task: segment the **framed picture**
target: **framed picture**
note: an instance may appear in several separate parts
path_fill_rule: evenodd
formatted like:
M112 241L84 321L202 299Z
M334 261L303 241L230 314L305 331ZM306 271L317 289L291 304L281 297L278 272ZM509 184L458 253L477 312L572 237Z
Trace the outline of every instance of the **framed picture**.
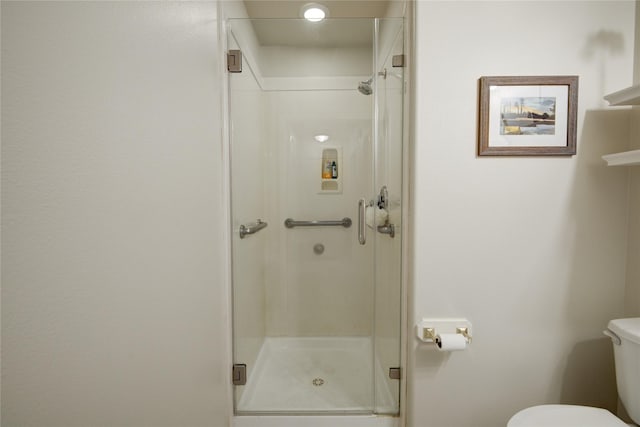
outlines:
M479 78L479 119L478 156L570 156L576 154L576 135L578 76L492 76Z

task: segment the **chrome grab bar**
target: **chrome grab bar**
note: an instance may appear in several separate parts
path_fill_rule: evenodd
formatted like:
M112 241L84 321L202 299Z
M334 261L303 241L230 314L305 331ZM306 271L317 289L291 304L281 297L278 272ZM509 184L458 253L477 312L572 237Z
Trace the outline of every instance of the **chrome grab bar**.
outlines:
M364 245L366 242L366 207L367 203L365 199L363 198L358 201L358 240L361 245Z
M246 235L250 235L255 233L265 228L268 224L260 219L257 219L256 223L252 223L245 225L241 225L239 229L239 235L242 240Z
M291 218L287 218L284 222L285 227L290 228L299 227L322 226L342 226L348 229L352 224L352 219L346 217L341 220L327 220L297 221Z

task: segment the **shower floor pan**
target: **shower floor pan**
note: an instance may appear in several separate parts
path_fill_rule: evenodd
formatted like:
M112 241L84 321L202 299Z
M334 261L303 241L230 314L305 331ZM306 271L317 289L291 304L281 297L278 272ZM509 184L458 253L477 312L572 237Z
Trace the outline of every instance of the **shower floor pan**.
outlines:
M369 413L373 412L373 379L372 340L366 337L341 337L281 338L266 338L237 407L238 413ZM391 396L388 391L385 395L388 400Z

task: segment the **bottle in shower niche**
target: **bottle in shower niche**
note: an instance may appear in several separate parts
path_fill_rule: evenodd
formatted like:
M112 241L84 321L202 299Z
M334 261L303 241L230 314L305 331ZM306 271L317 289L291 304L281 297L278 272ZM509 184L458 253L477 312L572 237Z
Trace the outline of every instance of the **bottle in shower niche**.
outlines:
M322 178L325 179L331 179L332 177L332 164L330 160L325 160L327 161L323 161L323 165Z
M331 177L332 179L336 179L338 178L338 174L336 161L332 161L331 166Z

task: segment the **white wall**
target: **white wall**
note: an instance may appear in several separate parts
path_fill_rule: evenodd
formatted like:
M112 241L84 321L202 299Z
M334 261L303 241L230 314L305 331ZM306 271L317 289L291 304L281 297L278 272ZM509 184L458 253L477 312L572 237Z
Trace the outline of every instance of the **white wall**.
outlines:
M226 426L229 411L228 308L226 289L226 249L222 243L227 226L222 193L224 178L221 152L220 65L218 60L216 3L105 2L2 2L2 426Z
M372 60L372 46L358 47L346 47L324 48L277 46L263 46L260 54L262 70L265 77L315 77L320 76L331 77L355 76L356 82L358 77L370 75Z
M627 206L627 176L624 170L605 167L600 155L627 149L629 115L604 109L603 95L632 83L634 3L629 1L539 2L472 2L418 1L416 19L416 134L413 165L412 252L412 322L422 317L463 316L474 322L474 342L466 352L442 356L410 340L409 425L417 427L461 427L504 426L511 415L526 406L550 402L593 404L615 409L612 350L601 332L610 318L622 316L624 307ZM568 158L476 158L477 79L486 75L561 75L580 75L578 127L578 155Z
M629 214L627 269L627 292L625 300L625 316L634 317L640 316L640 168L632 166L629 170L630 183L629 188L629 199L630 203ZM634 84L640 84L640 2L636 1L635 55L634 78ZM640 149L640 107L633 107L631 112L630 149Z

